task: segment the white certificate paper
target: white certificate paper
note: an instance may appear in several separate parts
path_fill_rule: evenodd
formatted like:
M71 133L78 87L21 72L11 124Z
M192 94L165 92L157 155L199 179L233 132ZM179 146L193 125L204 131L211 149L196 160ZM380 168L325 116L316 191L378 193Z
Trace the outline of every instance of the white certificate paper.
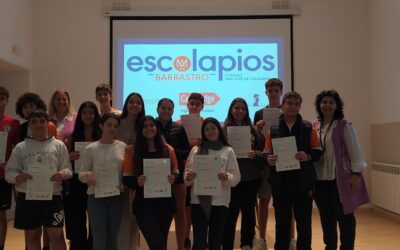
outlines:
M1 131L0 132L0 162L5 162L5 157L7 145L8 133L9 132Z
M248 158L248 154L251 150L251 131L250 126L228 126L227 129L227 133L228 141L231 146L234 150L237 158Z
M295 158L295 154L297 153L297 149L296 140L294 136L289 136L291 137L276 138L271 140L273 148L274 154L278 156L278 158L276 164L276 170L277 172L293 170L300 169L300 162L296 159Z
M262 133L265 135L270 127L275 123L279 121L279 117L281 114L281 109L279 108L264 108L263 111L263 120L265 123Z
M88 145L92 143L93 142L76 142L74 143L75 151L78 151L80 155L79 159L75 160L75 173L78 173L80 168L81 168L82 160L83 155L84 151Z
M194 162L194 170L196 173L196 177L194 180L194 191L193 189L195 195L221 195L221 182L218 178L218 175L221 171L221 157L218 155L195 155Z
M169 158L163 158L159 159L143 159L143 167L144 173L143 173L146 178L144 185L144 198L152 198L171 197L171 185L168 181L168 177L171 173L170 160Z
M108 165L102 164L96 164L95 167L95 174L96 182L94 190L95 188L95 198L100 198L105 197L116 196L120 194L119 186L120 184L119 179L118 168L117 164Z
M28 167L28 172L32 177L32 179L27 181L26 200L52 200L53 193L54 189L54 182L49 179L57 172L55 167L47 164L41 160L41 156L37 156L38 162L33 164Z
M192 140L201 138L201 119L199 114L189 114L187 115L181 115L181 119L183 127L184 127L187 134L188 138Z

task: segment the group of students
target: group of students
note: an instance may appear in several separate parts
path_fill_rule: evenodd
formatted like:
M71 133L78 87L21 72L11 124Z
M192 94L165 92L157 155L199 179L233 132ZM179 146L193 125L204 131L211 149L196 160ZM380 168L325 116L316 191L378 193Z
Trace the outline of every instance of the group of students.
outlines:
M212 117L201 119L201 138L189 140L184 128L179 121L172 121L174 102L168 98L159 99L156 118L146 115L142 95L133 92L126 98L122 112L110 106L112 91L108 84L100 84L95 90L100 109L91 100L81 104L76 115L73 111L70 96L66 90L58 90L52 95L47 114L45 102L35 93L25 93L17 100L16 113L28 121L22 124L4 113L10 95L4 87L0 87L0 130L8 134L5 161L0 164L0 250L4 248L7 225L4 211L10 208L13 184L17 192L14 227L24 230L26 249L41 250L41 232L44 249L66 249L63 230L65 217L66 236L72 250L82 249L131 250L137 249L140 230L151 250L167 250L167 240L171 222L175 219L177 249L213 250L220 249L233 249L237 218L241 212L240 249L268 249L265 239L269 203L272 193L276 224L275 250L288 250L292 241L293 214L296 222L297 241L293 249L306 250L311 249L311 226L312 204L314 199L320 211L325 249L337 249L338 240L336 227L339 222L341 249L354 249L356 223L354 213L356 207L369 202L362 173L366 166L354 127L344 118L342 101L336 90L323 91L317 95L315 103L317 119L311 123L303 120L299 113L303 98L296 92L282 93L282 81L272 77L265 85L270 108L280 108L282 113L277 122L265 130L262 109L255 114L253 126L246 101L239 97L232 100L224 125ZM169 159L167 180L171 185L171 197L159 198L144 198L144 186L146 182L145 169L147 159ZM200 155L217 156L219 173L216 177L222 183L219 195L196 195L192 187L196 178L196 162ZM53 195L50 200L32 200L26 198L27 182L33 178L30 169L38 166L52 168ZM280 172L275 167L278 157L274 152L272 139L294 136L298 152L293 157L300 162L300 169ZM238 158L227 140L228 126L249 126L251 133L251 150L246 158ZM96 197L97 184L104 173L114 173L118 181L114 194L107 197ZM187 105L189 114L199 114L204 106L204 97L198 93L191 93ZM253 247L257 216L260 238ZM78 142L87 142L84 152L75 148ZM193 226L193 246L188 238Z

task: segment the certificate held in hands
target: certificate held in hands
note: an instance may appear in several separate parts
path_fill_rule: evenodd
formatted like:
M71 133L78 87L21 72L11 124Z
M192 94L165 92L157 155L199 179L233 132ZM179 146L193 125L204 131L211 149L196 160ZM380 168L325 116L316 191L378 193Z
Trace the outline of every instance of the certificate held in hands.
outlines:
M296 140L294 136L289 136L291 137L286 137L271 139L272 143L274 154L278 156L278 158L276 164L276 170L277 172L293 170L300 169L300 162L295 158L295 154L298 152L296 142Z
M228 141L231 146L234 150L235 154L237 158L248 158L248 154L251 150L251 131L250 126L228 126L227 129L227 133Z
M262 134L265 135L270 127L275 123L277 123L279 120L279 116L280 116L282 111L281 110L280 108L264 108L263 111L263 120L265 123L264 127L263 128Z
M181 115L181 118L182 124L186 132L189 139L191 140L200 139L201 137L201 119L199 114L189 114L187 115Z
M118 168L117 164L113 163L111 166L103 164L97 164L95 167L95 173L96 183L94 188L95 192L95 198L99 198L115 196L120 195L119 185L120 185L119 179Z
M54 182L49 179L57 172L55 167L50 164L46 164L46 161L43 161L43 156L39 155L36 158L36 162L28 167L28 171L32 178L32 179L27 181L26 200L52 200L54 187Z
M220 156L216 155L195 155L194 162L194 170L196 173L196 177L194 180L194 189L193 191L195 195L221 195L221 182L218 178L218 175L221 171L221 163Z
M168 180L168 174L169 176L171 171L170 169L170 158L162 158L160 159L144 159L143 164L144 176L146 176L146 180L144 184L144 198L154 198L171 197L171 185Z

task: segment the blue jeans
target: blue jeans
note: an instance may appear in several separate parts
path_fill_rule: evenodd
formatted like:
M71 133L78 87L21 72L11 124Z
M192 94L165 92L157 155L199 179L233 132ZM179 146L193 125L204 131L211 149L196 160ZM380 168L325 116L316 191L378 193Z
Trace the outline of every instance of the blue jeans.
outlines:
M93 238L93 250L117 250L117 236L121 220L121 218L123 199L122 195L115 196L103 198L95 198L92 194L88 199L88 209L91 227Z
M201 205L197 204L193 204L191 209L194 240L193 243L193 250L203 250L206 248L207 240L208 239L209 250L220 250L225 220L228 212L228 208L224 206L211 206L210 219L207 219L206 215L202 209Z

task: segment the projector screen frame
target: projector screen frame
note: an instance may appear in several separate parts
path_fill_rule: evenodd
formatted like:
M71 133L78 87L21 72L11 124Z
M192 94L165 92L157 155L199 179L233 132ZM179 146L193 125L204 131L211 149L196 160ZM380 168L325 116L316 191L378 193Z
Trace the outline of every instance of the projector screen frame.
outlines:
M293 15L236 15L234 16L224 15L222 16L110 16L110 44L109 57L110 55L109 64L109 82L112 88L113 86L113 55L114 57L113 48L114 44L113 37L113 27L114 21L127 20L178 20L235 20L246 19L250 20L259 19L289 19L290 31L289 30L290 38L290 42L289 40L290 48L290 82L284 82L286 91L294 91L294 60L293 37ZM114 102L114 100L111 101Z

